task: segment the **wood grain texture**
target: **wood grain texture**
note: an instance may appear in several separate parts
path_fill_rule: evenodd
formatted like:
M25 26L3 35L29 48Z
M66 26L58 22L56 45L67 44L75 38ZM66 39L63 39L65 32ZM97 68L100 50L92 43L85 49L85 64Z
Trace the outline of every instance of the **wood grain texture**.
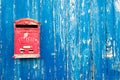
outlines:
M0 0L0 80L119 80L120 78L120 41L120 0ZM41 23L40 34L40 53L41 57L38 59L14 59L12 58L14 51L14 33L13 24L15 20L21 19L22 18L31 18L36 20Z

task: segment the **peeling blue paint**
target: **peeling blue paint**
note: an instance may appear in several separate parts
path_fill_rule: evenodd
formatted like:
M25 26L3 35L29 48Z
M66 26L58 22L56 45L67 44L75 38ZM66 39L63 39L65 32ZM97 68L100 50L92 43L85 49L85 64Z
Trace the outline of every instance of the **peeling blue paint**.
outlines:
M0 80L119 80L120 78L120 41L120 0L0 0ZM12 58L14 50L14 39L13 22L21 18L31 18L36 20L41 23L41 43L40 47L41 57L40 59L14 59Z

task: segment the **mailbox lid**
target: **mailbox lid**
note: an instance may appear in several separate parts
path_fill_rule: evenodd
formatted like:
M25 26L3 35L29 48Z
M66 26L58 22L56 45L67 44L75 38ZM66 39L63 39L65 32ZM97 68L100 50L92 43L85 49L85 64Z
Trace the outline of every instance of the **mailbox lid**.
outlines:
M14 25L38 25L41 24L37 21L29 18L25 18L17 20L14 22ZM16 26L14 26L14 27L15 27Z

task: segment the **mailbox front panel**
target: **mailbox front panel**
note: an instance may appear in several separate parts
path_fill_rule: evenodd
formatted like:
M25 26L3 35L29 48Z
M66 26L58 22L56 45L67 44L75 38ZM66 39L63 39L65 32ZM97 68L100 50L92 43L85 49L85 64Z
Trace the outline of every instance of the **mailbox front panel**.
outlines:
M31 53L38 54L39 52L39 35L38 34L40 33L36 32L31 32L27 31L23 32L17 30L15 34L16 38L15 36L15 44L16 42L15 48L16 46L15 53L18 54L22 54L20 53L27 54L29 53L30 55Z

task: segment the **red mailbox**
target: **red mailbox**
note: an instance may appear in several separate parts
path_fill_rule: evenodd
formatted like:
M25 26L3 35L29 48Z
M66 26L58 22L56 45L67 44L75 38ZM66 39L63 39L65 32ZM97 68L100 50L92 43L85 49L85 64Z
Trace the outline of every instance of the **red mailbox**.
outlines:
M13 58L39 58L40 56L40 23L32 19L27 18L23 18L23 19L18 20L14 22L14 54Z

